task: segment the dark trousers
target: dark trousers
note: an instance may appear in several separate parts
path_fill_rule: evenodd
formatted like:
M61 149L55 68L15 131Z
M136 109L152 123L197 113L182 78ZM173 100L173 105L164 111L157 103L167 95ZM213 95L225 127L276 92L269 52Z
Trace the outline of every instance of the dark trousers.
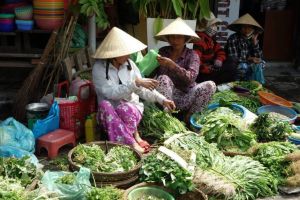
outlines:
M237 68L238 64L236 59L228 58L224 61L224 62L220 70L218 71L214 71L209 74L204 74L199 72L196 82L199 83L210 80L215 82L217 85L219 84L231 82L236 80Z

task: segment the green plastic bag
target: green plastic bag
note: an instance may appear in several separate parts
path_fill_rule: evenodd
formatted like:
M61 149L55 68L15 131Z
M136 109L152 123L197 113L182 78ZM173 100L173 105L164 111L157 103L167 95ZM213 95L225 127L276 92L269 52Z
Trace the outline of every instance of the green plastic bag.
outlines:
M136 63L142 74L142 75L147 76L149 76L159 65L158 61L157 60L158 51L156 50L151 49L143 58L143 59Z
M90 178L90 170L86 168L82 167L81 167L79 172L74 172L76 176L76 178L74 184L70 184L56 183L56 182L59 178L71 173L73 172L66 172L60 171L54 172L46 171L41 181L44 186L50 191L56 192L56 193L60 194L60 199L69 200L80 200L85 199L85 192L86 192L90 189L91 185L89 180Z

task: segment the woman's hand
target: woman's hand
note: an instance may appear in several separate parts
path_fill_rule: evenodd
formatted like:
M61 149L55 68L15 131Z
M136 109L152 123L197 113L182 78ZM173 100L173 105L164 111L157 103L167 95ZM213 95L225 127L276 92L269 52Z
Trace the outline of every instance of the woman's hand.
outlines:
M146 88L150 90L154 90L158 85L159 82L158 81L154 79L144 78L139 78L135 79L135 83L137 85L135 86L142 87Z
M176 65L173 60L172 60L169 58L160 56L159 54L157 57L157 60L160 65L160 66L165 67L170 67L170 68Z
M167 110L171 111L175 110L176 107L174 102L168 99L165 99L163 102L163 107L169 109Z
M257 45L258 43L258 37L259 33L254 33L252 37L252 41L254 45Z
M256 63L254 64L259 64L261 61L261 59L257 57L250 57L247 59L251 62Z

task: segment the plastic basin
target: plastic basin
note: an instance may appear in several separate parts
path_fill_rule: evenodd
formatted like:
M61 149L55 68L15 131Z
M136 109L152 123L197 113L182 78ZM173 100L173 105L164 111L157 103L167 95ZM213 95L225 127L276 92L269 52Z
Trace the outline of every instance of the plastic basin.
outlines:
M32 20L16 20L17 29L20 30L26 31L31 30L33 29L34 21Z
M196 113L192 115L190 119L190 123L195 130L199 131L202 127L202 125L196 123ZM241 106L237 104L232 104L231 107L232 109L237 110L242 113L242 118L245 118L246 117L246 113L245 109ZM213 103L215 104L211 104L208 106L208 110L213 110L219 107L219 103Z
M265 105L277 105L287 107L291 107L294 105L291 102L281 97L271 93L260 91L258 93L260 102Z
M161 189L156 187L146 186L144 187L140 187L132 190L128 195L128 200L135 200L142 199L143 197L145 198L150 196L163 199L166 200L175 200L175 198L169 193Z
M288 140L292 143L296 145L300 145L300 140L290 137L288 137Z
M294 110L283 106L270 105L266 105L258 108L257 112L260 116L260 114L273 112L278 113L282 115L286 116L290 119L286 120L282 120L282 121L286 121L292 123L296 120L297 116L297 114Z

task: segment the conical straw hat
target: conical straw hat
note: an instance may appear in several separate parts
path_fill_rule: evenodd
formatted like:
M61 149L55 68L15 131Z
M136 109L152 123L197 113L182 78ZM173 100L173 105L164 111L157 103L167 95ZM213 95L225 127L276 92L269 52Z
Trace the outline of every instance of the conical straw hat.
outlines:
M105 59L118 57L131 54L142 50L146 48L147 46L135 38L120 29L114 26L104 39L100 45L97 49L95 54L94 54L93 58L98 59Z
M205 17L202 19L197 27L197 31L201 31L201 32L206 30L207 28L216 23L221 22L222 22L222 20L218 18L216 18L214 14L211 11L210 13L210 17L208 18Z
M193 42L201 40L200 39L198 35L180 18L179 17L171 23L158 33L155 37L158 40L169 42L168 41L166 36L169 35L181 35L188 36L191 38L187 41L189 42Z
M251 25L255 27L255 28L261 32L263 32L263 29L253 17L247 13L247 14L244 15L229 25L228 28L229 29L233 31L238 32L240 29L241 25Z

